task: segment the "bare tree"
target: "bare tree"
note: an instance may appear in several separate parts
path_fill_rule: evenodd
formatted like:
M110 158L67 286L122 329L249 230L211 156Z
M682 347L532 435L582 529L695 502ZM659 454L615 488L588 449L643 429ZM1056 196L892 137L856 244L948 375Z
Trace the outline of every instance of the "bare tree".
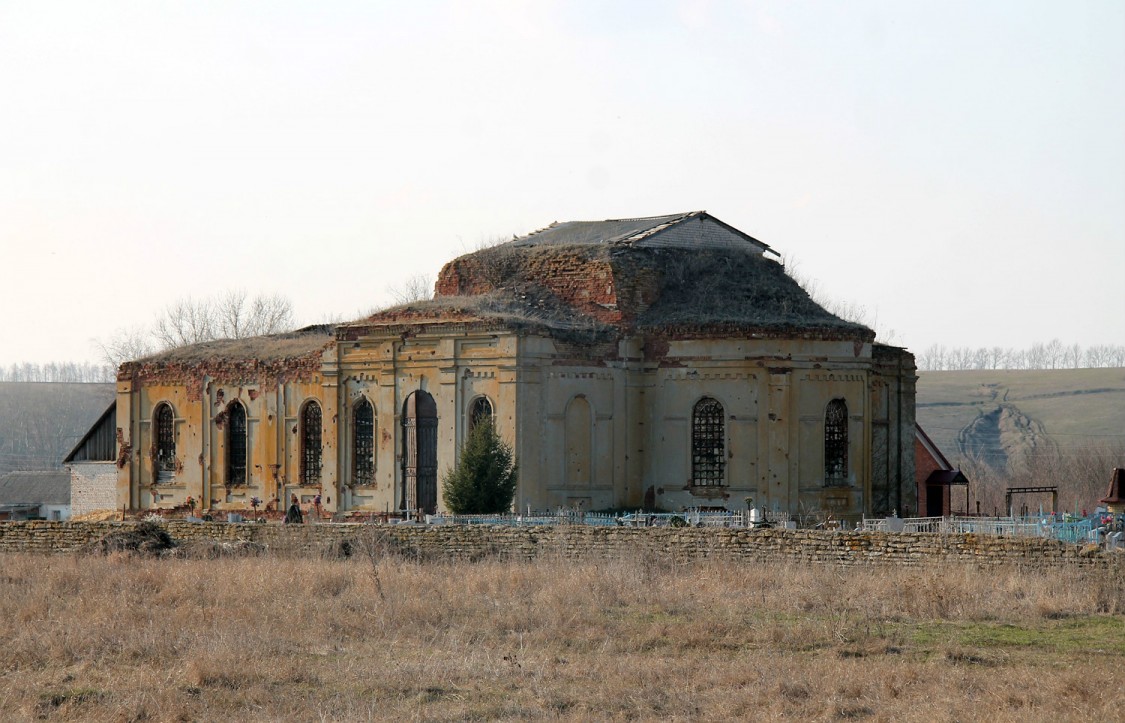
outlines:
M1119 345L1108 347L1108 360L1105 366L1111 366L1118 367L1125 366L1125 346Z
M165 308L157 318L152 332L164 350L215 339L217 324L215 305L205 300L197 302L190 297L186 297L177 301Z
M151 331L141 326L118 328L108 340L95 339L94 343L99 349L105 363L115 370L125 361L150 355L157 349Z
M231 290L211 299L195 300L189 297L178 300L161 311L150 328L140 326L119 329L107 340L97 339L93 340L106 362L116 369L123 361L144 357L159 349L168 349L223 338L242 338L283 332L292 329L295 323L290 300L280 295L260 294L250 299L244 290Z
M1065 351L1066 365L1070 368L1081 368L1084 356L1082 347L1076 343L1066 347Z
M1063 366L1065 357L1065 349L1059 339L1055 338L1050 341L1044 348L1045 362L1050 369L1056 369Z
M920 369L931 371L939 371L946 369L946 350L944 346L939 344L933 344L920 354L917 361Z
M279 295L260 295L248 300L245 290L230 290L213 299L195 300L189 297L182 299L167 307L158 317L154 327L153 333L164 349L223 338L243 338L281 332L292 328L294 322L291 305L288 299Z
M282 332L292 328L294 322L291 305L288 299L279 295L259 295L248 301L246 291L240 289L226 292L218 297L213 304L213 315L216 327L216 338L244 338Z
M396 305L400 305L427 300L433 298L433 282L431 276L420 274L411 277L398 284L388 287L388 291Z
M1087 349L1085 358L1087 367L1096 368L1110 365L1112 357L1112 351L1110 346L1106 345L1094 345Z
M988 349L984 347L979 347L973 354L973 369L983 370L989 368L989 353Z

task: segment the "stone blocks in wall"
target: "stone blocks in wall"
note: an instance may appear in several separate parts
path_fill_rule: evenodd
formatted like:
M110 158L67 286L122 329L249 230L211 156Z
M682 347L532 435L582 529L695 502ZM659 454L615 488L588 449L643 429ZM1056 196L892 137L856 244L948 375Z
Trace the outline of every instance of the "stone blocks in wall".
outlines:
M917 566L930 563L1011 564L1102 566L1125 566L1125 557L1047 539L917 533L903 534L852 531L709 529L687 528L615 528L572 526L532 527L366 525L362 524L318 524L304 525L200 523L169 521L166 528L176 541L199 540L224 542L249 541L286 554L321 554L346 547L359 554L374 542L382 549L425 560L472 561L491 557L520 560L560 558L578 561L653 556L681 562L705 559L769 563L892 564ZM53 522L35 521L0 524L0 552L70 552L134 522Z

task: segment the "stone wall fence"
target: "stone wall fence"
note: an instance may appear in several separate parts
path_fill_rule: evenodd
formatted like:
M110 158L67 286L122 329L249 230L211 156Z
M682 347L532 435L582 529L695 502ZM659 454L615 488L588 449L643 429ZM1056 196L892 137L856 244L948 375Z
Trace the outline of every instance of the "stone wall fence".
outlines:
M251 543L280 554L339 556L367 551L388 552L424 560L467 561L496 557L521 560L552 559L615 559L627 557L660 558L676 562L709 559L730 561L838 564L888 564L917 566L930 563L1019 564L1042 566L1125 566L1125 555L1103 551L1094 545L1078 545L1040 538L987 536L970 534L905 533L768 529L764 530L709 528L621 528L581 526L540 526L532 527L339 523L284 526L280 524L166 521L160 524L177 543ZM112 532L134 529L138 522L67 522L29 521L0 524L0 552L72 553Z

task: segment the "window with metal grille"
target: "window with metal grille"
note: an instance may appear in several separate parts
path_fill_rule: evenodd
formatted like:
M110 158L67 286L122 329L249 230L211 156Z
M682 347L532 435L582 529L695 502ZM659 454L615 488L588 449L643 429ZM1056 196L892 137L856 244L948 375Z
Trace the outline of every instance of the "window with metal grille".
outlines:
M162 402L157 408L154 417L155 438L154 443L154 466L157 483L167 483L173 481L176 467L175 461L174 414L171 405Z
M300 476L302 485L310 486L320 484L322 449L321 440L321 421L322 417L320 405L316 401L311 401L304 406L301 415L301 463Z
M697 402L693 410L692 421L692 486L719 486L724 483L725 455L724 407L714 398L705 397Z
M848 412L846 402L842 399L835 399L828 403L825 414L824 458L825 466L825 486L848 486Z
M370 485L374 483L375 462L374 451L374 410L370 401L364 398L356 406L354 410L353 441L354 457L353 476L353 485Z
M246 485L247 479L248 459L247 420L246 411L242 404L236 401L228 407L226 449L227 453L226 470L226 486L232 486Z
M486 419L491 420L493 416L493 408L491 403L487 397L480 396L476 398L471 405L469 419L468 433L471 433L473 429L479 421Z

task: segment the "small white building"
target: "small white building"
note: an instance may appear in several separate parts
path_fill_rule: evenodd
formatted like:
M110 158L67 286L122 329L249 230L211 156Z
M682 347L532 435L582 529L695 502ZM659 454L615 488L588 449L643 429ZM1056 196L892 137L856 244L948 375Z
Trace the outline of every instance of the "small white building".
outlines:
M15 471L0 476L0 520L14 520L43 519L57 521L67 520L71 517L70 496L70 473L65 470L53 470L49 471Z

